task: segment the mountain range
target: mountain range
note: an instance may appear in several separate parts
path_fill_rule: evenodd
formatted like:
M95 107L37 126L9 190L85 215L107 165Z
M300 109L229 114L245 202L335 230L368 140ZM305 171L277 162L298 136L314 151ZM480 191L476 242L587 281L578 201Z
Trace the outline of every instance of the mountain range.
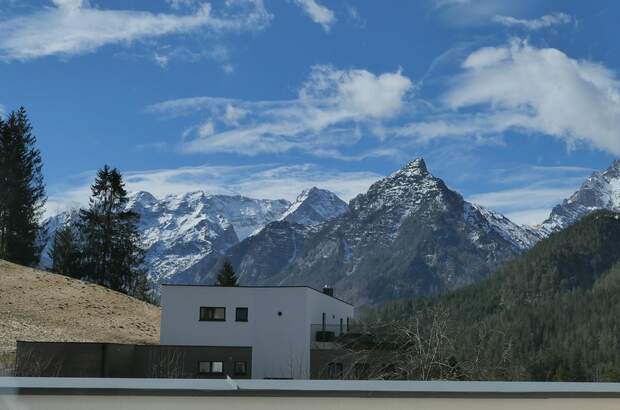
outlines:
M372 305L399 298L428 294L458 288L484 278L503 262L521 254L543 238L568 226L596 209L620 210L620 161L615 161L607 171L593 173L575 194L554 208L547 220L535 227L518 225L499 213L469 202L429 172L423 159L419 157L394 173L373 184L366 193L357 196L347 204L331 192L316 188L303 191L293 203L283 200L255 199L239 196L213 195L199 191L159 199L144 191L132 195L128 206L141 215L140 228L145 242L147 267L154 282L212 283L217 271L226 258L233 263L242 284L303 284L316 287L333 286L338 294L358 305ZM75 217L70 211L49 219L50 232ZM49 261L43 258L42 265L49 266Z

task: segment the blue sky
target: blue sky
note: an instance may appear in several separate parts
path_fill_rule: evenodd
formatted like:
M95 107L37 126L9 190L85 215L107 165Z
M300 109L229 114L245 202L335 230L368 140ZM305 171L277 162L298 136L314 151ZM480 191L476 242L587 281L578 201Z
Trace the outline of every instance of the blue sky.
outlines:
M552 205L569 195L592 171L606 168L620 153L620 49L617 25L620 9L619 2L429 0L413 1L294 0L234 0L209 2L198 0L0 0L0 110L5 113L22 105L29 111L44 159L50 212L85 202L95 170L106 163L123 170L130 190L147 190L159 196L200 189L260 197L293 199L301 189L314 185L332 190L347 200L417 156L424 156L431 171L471 200L495 209L522 223L541 223Z

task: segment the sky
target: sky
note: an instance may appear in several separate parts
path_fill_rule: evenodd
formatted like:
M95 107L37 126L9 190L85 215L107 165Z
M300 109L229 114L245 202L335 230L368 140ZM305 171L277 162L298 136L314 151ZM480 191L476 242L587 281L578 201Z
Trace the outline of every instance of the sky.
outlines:
M347 0L0 0L0 116L23 105L29 113L42 155L48 196L47 215L86 203L95 171L106 163L121 170L131 191L146 190L160 197L194 190L293 200L301 190L314 186L331 190L347 201L366 190L370 184L422 155L430 171L468 199L505 214L517 223L542 223L553 206L571 194L592 172L607 168L620 154L620 44L617 40L620 5L617 1L483 0L357 1Z

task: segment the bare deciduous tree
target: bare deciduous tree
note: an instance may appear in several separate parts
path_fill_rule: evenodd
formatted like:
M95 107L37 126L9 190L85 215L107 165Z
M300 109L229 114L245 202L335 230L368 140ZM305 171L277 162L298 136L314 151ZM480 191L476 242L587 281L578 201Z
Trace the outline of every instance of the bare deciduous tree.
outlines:
M149 376L152 378L181 378L185 377L185 354L177 349L171 348L159 348L154 350L150 350L148 356L148 361L150 364L150 369Z
M388 322L366 323L357 327L361 329L354 337L343 338L339 341L340 349L337 363L342 363L342 378L349 379L452 380L482 380L509 379L517 377L518 371L510 367L512 347L512 343L504 333L496 329L488 329L484 324L475 329L469 329L475 336L468 339L467 346L457 346L456 343L463 343L463 329L458 328L451 319L450 311L445 306L437 305L425 309L416 311L414 315L406 319ZM499 356L490 356L485 349L489 342L501 347ZM321 373L321 377L331 377L327 368Z

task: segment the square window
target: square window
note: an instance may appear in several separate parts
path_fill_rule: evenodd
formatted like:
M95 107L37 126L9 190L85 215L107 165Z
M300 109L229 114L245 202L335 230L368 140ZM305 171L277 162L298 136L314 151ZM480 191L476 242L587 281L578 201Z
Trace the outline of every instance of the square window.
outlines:
M248 320L248 308L242 307L237 307L236 310L236 321L239 322L247 322Z
M200 321L225 321L225 307L200 307Z
M246 375L247 373L247 363L242 361L238 361L240 362L235 362L234 373L236 375Z
M215 361L211 362L211 373L223 373L223 362L219 361Z
M199 362L199 373L204 374L211 373L211 362L205 361L207 362Z
M223 373L223 362L221 361L203 361L199 362L199 373L202 374L219 374Z

